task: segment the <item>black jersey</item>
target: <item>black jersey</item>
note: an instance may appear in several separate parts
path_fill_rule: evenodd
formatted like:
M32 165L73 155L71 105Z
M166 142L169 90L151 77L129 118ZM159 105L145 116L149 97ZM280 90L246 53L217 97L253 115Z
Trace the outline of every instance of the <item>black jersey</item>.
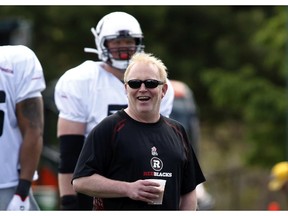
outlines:
M153 178L166 179L165 191L162 205L149 205L145 202L133 200L129 198L107 198L103 199L104 209L109 210L179 210L179 204L180 196L185 194L195 189L197 185L205 181L205 179L191 145L188 140L184 127L176 121L162 116L158 122L154 123L142 123L134 120L127 115L124 110L122 110L106 118L101 122L91 131L86 140L81 153L75 170L73 179L92 175L96 173L111 179L130 182L133 182L140 179L146 179Z

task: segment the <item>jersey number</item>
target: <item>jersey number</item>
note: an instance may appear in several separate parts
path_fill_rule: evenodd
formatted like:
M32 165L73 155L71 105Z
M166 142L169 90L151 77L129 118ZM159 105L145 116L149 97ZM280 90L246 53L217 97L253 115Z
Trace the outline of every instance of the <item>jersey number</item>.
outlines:
M4 111L2 110L0 110L0 137L1 137L3 132L4 118ZM0 91L0 103L5 103L6 97L6 95L4 91Z

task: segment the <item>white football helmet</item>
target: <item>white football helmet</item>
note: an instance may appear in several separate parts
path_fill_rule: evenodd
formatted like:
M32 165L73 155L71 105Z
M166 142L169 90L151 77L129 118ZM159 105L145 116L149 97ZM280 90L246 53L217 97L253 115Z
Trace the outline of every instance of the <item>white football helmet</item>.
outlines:
M87 51L94 52L98 54L99 59L118 69L122 70L126 70L127 67L130 61L131 55L131 48L126 50L124 46L116 50L122 53L127 52L118 59L113 58L111 51L107 48L106 43L107 40L121 38L130 38L130 37L134 38L136 43L135 50L133 50L132 55L137 52L143 52L144 48L143 41L143 34L140 26L137 20L131 15L124 12L113 12L108 14L101 19L98 23L96 27L91 29L92 32L95 37L95 41L97 50L93 49L84 49Z

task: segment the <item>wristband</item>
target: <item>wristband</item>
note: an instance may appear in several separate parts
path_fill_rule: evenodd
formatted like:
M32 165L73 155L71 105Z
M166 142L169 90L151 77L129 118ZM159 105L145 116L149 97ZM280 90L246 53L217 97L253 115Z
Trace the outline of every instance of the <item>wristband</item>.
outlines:
M27 196L28 196L31 185L31 181L30 181L23 179L19 179L19 181L15 194L19 195L21 198L23 202Z
M84 139L85 139L84 135L63 135L59 137L60 145L60 154L59 169L59 173L73 173L79 156L84 143Z
M63 210L80 210L79 205L78 199L77 195L65 195L60 198L60 209Z

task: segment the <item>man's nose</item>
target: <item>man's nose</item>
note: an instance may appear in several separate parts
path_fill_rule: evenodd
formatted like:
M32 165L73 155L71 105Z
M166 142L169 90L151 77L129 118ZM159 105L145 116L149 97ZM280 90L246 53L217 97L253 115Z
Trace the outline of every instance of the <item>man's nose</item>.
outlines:
M139 89L139 90L144 91L142 90L146 91L147 89L144 83L141 83L141 85Z

